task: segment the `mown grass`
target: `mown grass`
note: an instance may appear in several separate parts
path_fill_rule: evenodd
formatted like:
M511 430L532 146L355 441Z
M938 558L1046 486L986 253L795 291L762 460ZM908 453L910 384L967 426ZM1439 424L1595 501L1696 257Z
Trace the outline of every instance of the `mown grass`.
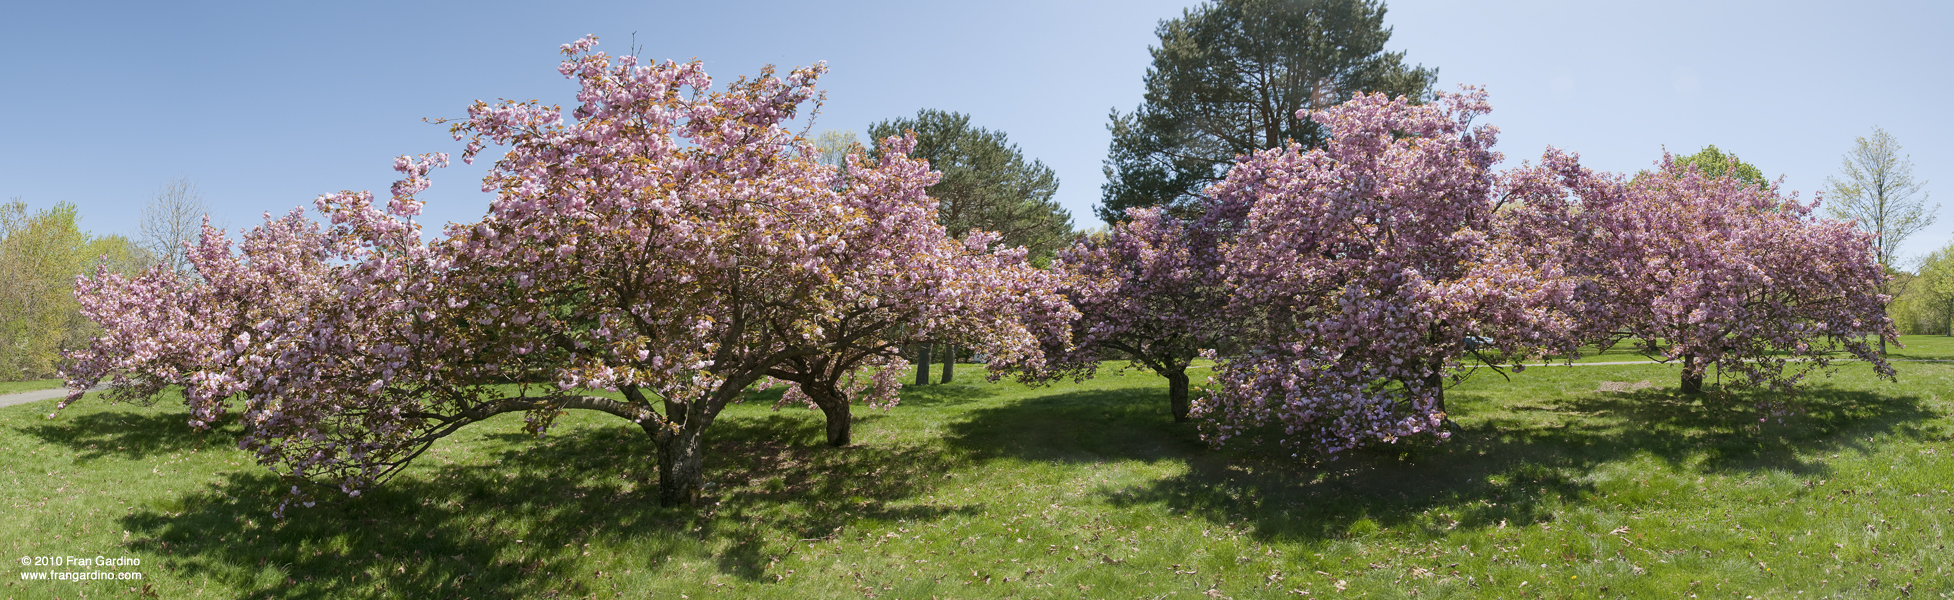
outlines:
M1526 361L1530 365L1575 363L1646 362L1659 358L1642 354L1638 349L1639 338L1628 338L1605 348L1589 345L1578 348L1576 356L1570 357L1560 356ZM1888 358L1896 360L1954 360L1954 337L1929 335L1903 336L1902 342L1906 347L1889 347ZM1468 355L1468 362L1478 362ZM1838 357L1851 358L1841 352ZM1487 359L1496 359L1495 355Z
M1954 522L1953 363L1901 363L1899 383L1878 382L1864 365L1850 363L1797 398L1802 411L1776 419L1756 413L1751 395L1718 390L1699 399L1678 396L1670 364L1534 368L1506 379L1481 374L1449 395L1461 431L1448 443L1391 446L1326 460L1295 458L1279 445L1208 450L1192 427L1166 418L1164 382L1142 371L1041 388L973 381L908 389L896 410L859 412L854 448L823 446L818 412L749 405L730 409L711 433L708 501L700 508L659 508L650 445L638 430L606 416L570 415L542 441L520 434L521 418L510 415L444 441L403 476L368 494L270 517L285 485L234 448L238 427L192 433L179 406L134 407L85 402L48 421L49 401L0 409L0 496L10 516L0 527L13 555L138 556L149 589L164 598L925 597L1128 598L1421 597L1943 597L1954 592L1946 535ZM22 581L7 575L0 597L128 596L144 590L124 582Z
M1903 336L1902 341L1904 348L1890 348L1889 357L1902 360L1954 360L1954 337L1933 335L1919 335L1917 336Z

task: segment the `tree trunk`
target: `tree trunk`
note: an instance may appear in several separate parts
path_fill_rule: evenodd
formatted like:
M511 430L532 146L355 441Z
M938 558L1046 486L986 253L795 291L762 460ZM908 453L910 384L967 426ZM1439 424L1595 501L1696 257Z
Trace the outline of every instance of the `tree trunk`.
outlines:
M953 379L956 354L956 347L952 344L946 344L943 360L943 365L941 383L951 383Z
M1435 367L1427 376L1426 384L1432 388L1432 393L1435 399L1435 405L1434 407L1437 412L1447 414L1449 420L1449 412L1446 407L1444 382L1445 376L1440 367Z
M696 431L688 427L681 427L677 432L662 436L654 432L654 439L658 440L660 503L666 506L690 505L697 502L703 480L703 464L702 431Z
M833 447L843 447L851 444L851 410L849 404L843 402L835 405L826 405L821 407L826 417L826 429L828 444Z
M826 430L828 445L835 447L842 447L851 444L851 409L848 398L830 386L802 383L802 391L808 395L823 412L826 419Z
M916 385L921 386L930 384L930 379L929 374L931 366L931 354L932 344L928 343L919 344L919 357L917 362Z
M1169 389L1170 409L1175 422L1187 422L1190 418L1189 379L1184 366L1164 374L1170 383Z
M1683 370L1680 383L1683 394L1701 394L1703 390L1703 372L1697 369L1695 355L1686 353L1683 357Z

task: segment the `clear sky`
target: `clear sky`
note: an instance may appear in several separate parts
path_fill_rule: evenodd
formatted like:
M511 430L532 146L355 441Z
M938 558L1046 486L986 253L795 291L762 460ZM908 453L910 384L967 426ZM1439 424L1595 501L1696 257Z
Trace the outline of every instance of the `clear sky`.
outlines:
M813 128L864 131L869 123L933 108L969 113L976 125L1003 131L1029 155L1055 168L1061 179L1060 199L1080 227L1095 226L1108 111L1137 105L1156 24L1194 4L1187 0L1006 0L978 3L857 2L621 2L589 0L568 5L494 2L10 3L0 34L0 199L18 197L37 209L62 200L80 205L84 229L133 236L141 208L162 184L179 175L194 180L220 220L236 228L342 189L386 190L393 155L461 150L442 128L420 119L460 116L471 100L513 98L568 104L574 88L555 71L558 45L594 33L613 54L625 53L634 37L648 58L700 59L723 82L770 63L789 66L828 60L827 102ZM1633 2L1398 0L1388 3L1393 49L1406 51L1408 61L1438 68L1444 89L1467 83L1488 87L1508 162L1535 158L1547 144L1579 152L1590 167L1623 172L1647 168L1666 148L1681 155L1715 143L1808 197L1834 174L1854 139L1880 125L1899 139L1941 210L1940 222L1910 239L1901 254L1921 254L1954 240L1954 122L1944 104L1954 89L1954 2ZM436 173L427 213L432 222L474 220L488 204L477 183L481 168L457 166Z

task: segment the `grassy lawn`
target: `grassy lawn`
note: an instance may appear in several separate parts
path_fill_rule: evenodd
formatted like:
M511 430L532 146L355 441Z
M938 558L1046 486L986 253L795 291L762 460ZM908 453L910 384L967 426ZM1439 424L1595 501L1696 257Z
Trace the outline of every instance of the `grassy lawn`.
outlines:
M1877 382L1860 363L1813 381L1796 415L1762 421L1745 394L1678 397L1674 365L1635 365L1529 369L1507 381L1483 373L1454 389L1449 397L1463 431L1451 442L1366 451L1311 464L1276 446L1208 450L1191 427L1167 419L1164 380L1139 372L1041 388L984 383L967 367L960 383L908 389L902 406L887 412L858 409L856 447L828 449L817 411L735 406L711 430L708 501L698 509L658 508L650 445L641 432L611 417L572 414L543 441L520 435L521 417L513 414L445 440L402 477L361 497L269 516L285 485L236 449L237 427L192 433L180 406L130 407L87 401L49 421L50 401L0 409L0 498L10 515L0 526L12 556L135 557L142 565L95 570L134 571L162 598L884 597L1156 598L1437 597L1467 598L1816 597L1943 597L1954 593L1954 554L1944 546L1954 519L1954 363L1900 363L1900 383ZM0 597L130 596L129 581L26 581L7 573ZM1954 357L1954 343L1908 338L1908 354Z
M41 380L15 381L0 381L0 395L57 388L62 386L62 379L43 379Z
M1571 363L1646 362L1654 359L1637 351L1638 338L1628 338L1604 350L1595 346L1585 346L1578 349L1579 355L1571 360L1559 357L1544 361L1537 359L1528 362L1529 365ZM1897 360L1954 360L1954 337L1927 335L1902 336L1903 348L1895 347L1889 348L1888 357ZM1840 354L1842 358L1850 355ZM1468 356L1468 362L1474 362Z
M1907 347L1890 349L1889 356L1898 359L1925 360L1954 360L1954 337L1931 335L1920 335L1918 336L1902 336L1902 342Z

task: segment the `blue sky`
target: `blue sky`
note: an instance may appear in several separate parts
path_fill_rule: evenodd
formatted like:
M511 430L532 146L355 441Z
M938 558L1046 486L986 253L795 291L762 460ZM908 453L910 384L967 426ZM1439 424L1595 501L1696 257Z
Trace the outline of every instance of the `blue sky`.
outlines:
M864 130L871 122L934 108L969 113L976 124L1005 132L1029 155L1054 167L1062 181L1059 197L1082 227L1095 225L1108 111L1137 105L1155 25L1194 4L1187 1L916 3L912 2L590 2L573 6L492 2L286 3L15 3L0 29L0 199L17 197L36 207L74 201L89 231L133 235L141 208L161 184L178 175L195 180L219 219L235 228L341 189L386 189L393 155L460 150L443 129L420 119L459 116L473 99L532 98L567 105L573 89L554 69L558 45L594 33L612 53L623 53L634 37L649 58L700 59L723 82L770 63L788 66L828 60L827 101L814 129ZM1835 172L1854 139L1881 125L1900 140L1941 210L1941 221L1908 241L1902 254L1922 254L1954 240L1954 119L1942 105L1954 90L1954 4L1933 2L1488 2L1400 0L1388 3L1392 42L1410 61L1439 68L1442 87L1468 83L1488 87L1496 110L1484 120L1502 128L1501 148L1512 162L1536 157L1547 144L1578 152L1591 167L1624 172L1646 168L1666 149L1684 154L1713 143L1744 158L1808 198ZM430 222L474 220L488 203L476 184L482 170L455 163L426 195Z

